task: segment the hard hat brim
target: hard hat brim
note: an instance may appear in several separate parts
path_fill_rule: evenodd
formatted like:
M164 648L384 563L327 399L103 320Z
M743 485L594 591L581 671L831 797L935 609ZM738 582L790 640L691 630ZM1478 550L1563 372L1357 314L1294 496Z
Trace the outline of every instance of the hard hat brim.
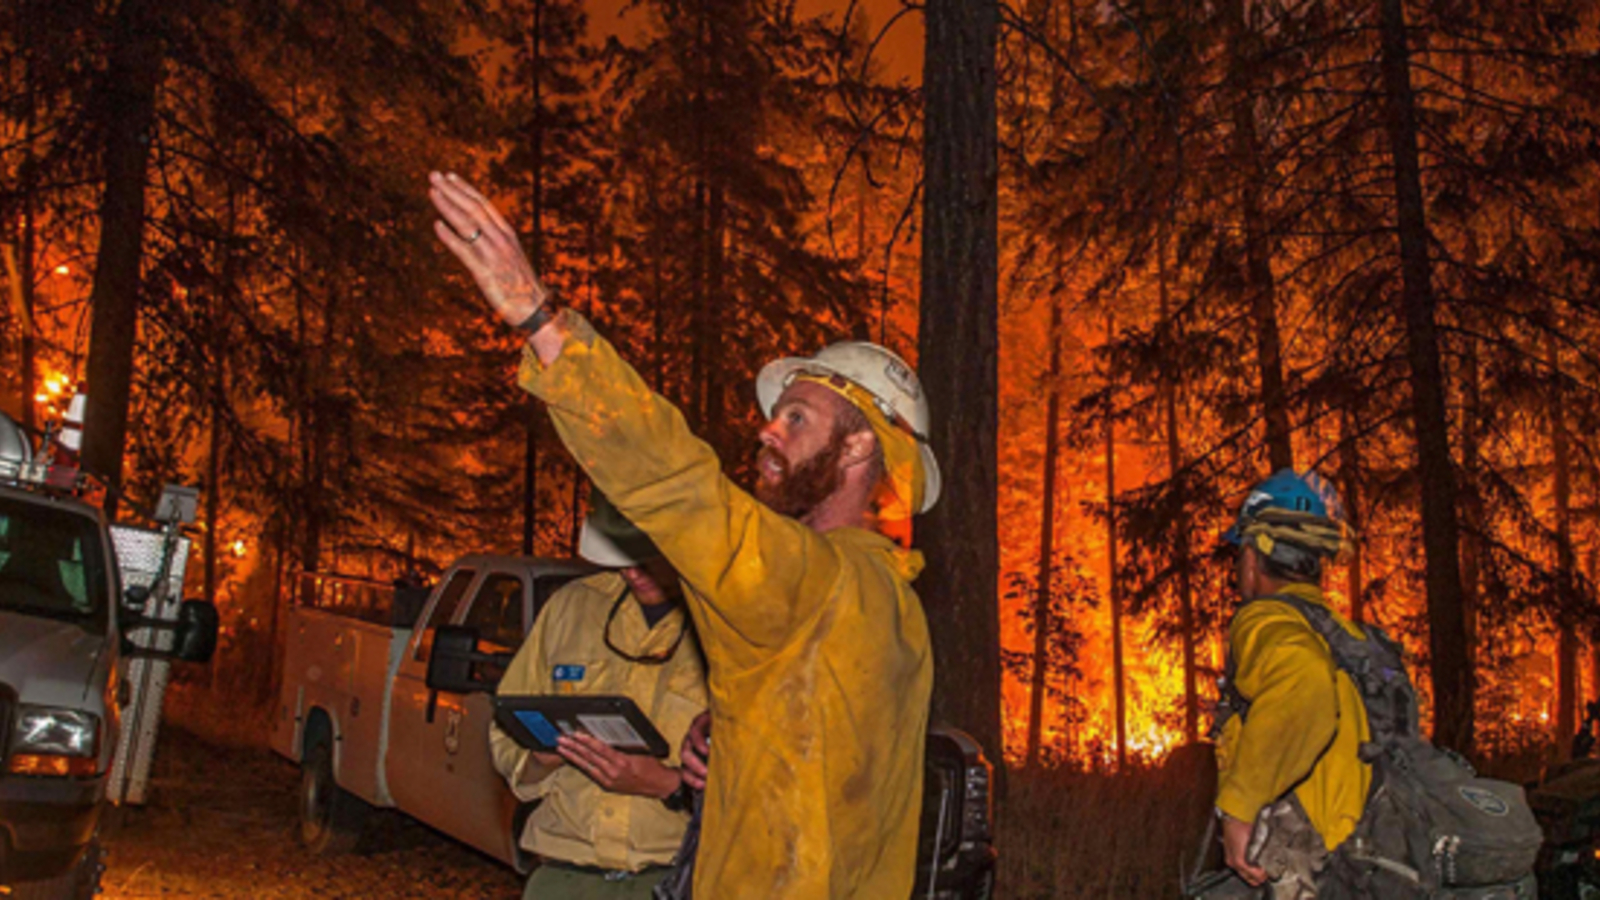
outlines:
M807 371L843 375L833 368L810 359L789 357L776 360L763 367L757 377L756 384L758 404L764 417L770 420L775 406L788 383L795 374Z
M631 568L641 566L646 561L635 559L625 552L612 540L586 518L581 527L577 554L586 561L605 568Z

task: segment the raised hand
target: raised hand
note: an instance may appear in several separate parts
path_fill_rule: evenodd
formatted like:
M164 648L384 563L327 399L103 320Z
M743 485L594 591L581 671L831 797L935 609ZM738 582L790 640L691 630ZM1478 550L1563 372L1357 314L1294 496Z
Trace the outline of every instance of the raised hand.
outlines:
M513 229L495 207L477 190L453 173L443 174L434 171L430 176L430 199L442 218L434 223L436 235L467 268L495 312L509 324L518 325L527 320L551 295L537 277Z

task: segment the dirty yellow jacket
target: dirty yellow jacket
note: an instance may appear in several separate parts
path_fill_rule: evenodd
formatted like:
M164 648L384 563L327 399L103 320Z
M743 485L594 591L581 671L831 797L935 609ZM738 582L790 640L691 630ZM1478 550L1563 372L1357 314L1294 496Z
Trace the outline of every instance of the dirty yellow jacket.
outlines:
M1293 790L1330 852L1348 837L1361 817L1371 780L1370 766L1358 760L1359 746L1371 738L1361 694L1348 676L1336 666L1326 643L1293 607L1278 601L1258 600L1241 607L1230 627L1230 651L1236 666L1235 686L1251 704L1244 720L1236 716L1226 724L1218 749L1219 781L1217 808L1236 819L1252 822L1261 808ZM1326 606L1320 588L1296 583L1281 591ZM1333 618L1351 634L1362 638L1361 631L1333 610Z
M612 652L604 643L608 616L626 586L620 575L606 571L567 584L551 596L499 685L500 694L624 695L632 699L668 741L673 751L667 764L678 766L678 748L694 717L706 708L704 665L692 637L679 644L671 659L662 665L635 664ZM669 864L679 847L687 822L686 813L670 811L657 799L606 792L575 766L563 765L540 774L537 760L496 725L490 728L490 741L495 765L521 801L542 800L523 828L521 846L545 858L616 870L638 871L648 866ZM612 643L634 656L656 655L671 648L688 621L680 608L672 611L650 627L636 599L627 599L610 625Z
M921 805L924 744L933 669L926 619L910 583L923 566L920 554L903 550L879 534L849 527L821 533L770 510L727 480L712 449L691 434L679 412L648 386L584 320L568 311L569 338L556 361L544 368L530 349L524 356L519 383L546 402L565 445L608 498L653 540L690 585L688 602L708 663L714 727L707 796L694 888L696 896L725 900L745 898L905 898L912 892Z

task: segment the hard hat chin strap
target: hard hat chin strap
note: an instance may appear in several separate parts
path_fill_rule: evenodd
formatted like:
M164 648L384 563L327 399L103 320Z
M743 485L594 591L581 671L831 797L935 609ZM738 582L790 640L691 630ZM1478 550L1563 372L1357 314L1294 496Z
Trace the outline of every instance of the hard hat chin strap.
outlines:
M865 388L836 374L820 375L801 371L793 379L819 384L839 395L862 413L876 438L883 456L885 478L897 503L878 509L879 518L889 520L909 520L922 506L927 479L917 438L907 425L894 423L881 407L882 401Z

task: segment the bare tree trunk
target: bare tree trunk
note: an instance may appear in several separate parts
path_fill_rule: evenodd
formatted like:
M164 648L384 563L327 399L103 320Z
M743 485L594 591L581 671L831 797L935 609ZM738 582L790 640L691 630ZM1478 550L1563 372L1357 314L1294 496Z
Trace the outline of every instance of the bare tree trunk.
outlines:
M572 466L572 478L570 502L570 512L567 555L577 556L579 543L584 516L584 486L587 482L585 474L575 462Z
M1113 652L1113 676L1117 771L1126 771L1126 704L1122 614L1122 595L1118 570L1120 565L1116 508L1114 393L1114 385L1108 370L1105 409L1104 453L1105 459L1108 573L1109 599ZM1106 319L1106 341L1108 348L1115 337L1113 317L1108 313Z
M1026 767L1035 768L1039 763L1045 697L1050 667L1050 640L1054 626L1052 614L1058 453L1059 449L1061 357L1063 291L1057 284L1052 292L1049 336L1050 346L1047 378L1046 427L1043 473L1042 506L1037 582L1033 621L1035 635L1026 753Z
M1410 62L1404 0L1381 0L1382 75L1387 99L1387 125L1394 172L1397 229L1403 282L1401 301L1406 334L1422 500L1421 514L1426 562L1431 673L1435 705L1434 740L1469 756L1473 750L1475 677L1468 653L1459 555L1456 492L1436 316L1437 301L1432 287L1428 224L1422 186L1415 97L1410 82Z
M707 306L705 346L707 372L719 373L724 372L723 349L729 322L737 316L735 305L728 302L725 246L726 238L726 193L723 185L717 184L710 190L707 229L707 273L706 302ZM728 458L735 445L730 444L727 433L726 396L727 378L711 377L705 387L706 418L702 425L703 433L722 458ZM720 310L720 314L710 314L710 310Z
M1589 692L1584 695L1586 701L1600 702L1600 639L1591 638L1590 651L1590 665L1591 679ZM1589 550L1588 573L1591 585L1600 584L1600 541L1592 534ZM1592 607L1600 600L1592 594L1587 600ZM1600 503L1600 496L1595 496L1592 502ZM1596 484L1596 492L1600 494L1600 483Z
M932 408L931 445L944 465L943 499L920 523L920 543L929 565L917 585L930 618L936 665L935 714L972 733L1003 772L1003 746L1000 718L996 433L998 424L997 170L996 50L998 11L994 0L930 0L926 7L924 189L919 353L920 374Z
M1177 568L1184 693L1184 743L1193 744L1199 741L1200 705L1197 684L1197 667L1196 628L1190 558L1190 524L1186 506L1180 506L1179 518L1173 523L1174 533L1173 552ZM1176 376L1163 379L1162 387L1169 475L1176 483L1185 466L1179 435L1178 399L1180 387ZM1167 258L1167 236L1164 229L1157 246L1157 260L1160 320L1170 327L1170 282ZM1181 497L1180 504L1187 502Z
M37 101L36 76L32 60L33 47L27 2L18 2L16 8L19 51L23 61L23 90L25 97L24 124L24 156L18 171L22 210L17 274L22 302L22 317L19 346L20 354L20 410L23 425L30 431L37 427L36 401L36 346L34 317L36 277L35 273L37 176L35 154Z
M1577 729L1580 692L1578 660L1579 641L1571 608L1575 566L1571 530L1571 490L1569 441L1564 419L1564 398L1559 386L1560 356L1553 336L1546 334L1546 345L1551 377L1557 381L1547 393L1548 413L1550 422L1554 475L1557 602L1554 619L1558 628L1556 741L1558 752L1564 756L1570 751L1570 739Z
M82 457L85 467L120 489L125 445L139 307L147 172L157 88L162 66L156 4L151 0L124 0L117 14L106 86L109 96L106 108L113 111L105 125L104 165L105 184L100 211L100 241L91 296L91 337L87 364L88 396ZM106 499L106 514L114 518L118 498L114 491Z
M533 19L530 34L530 87L532 118L530 141L530 228L529 242L530 260L536 271L543 272L545 259L543 226L544 130L542 97L543 56L542 52L543 0L533 0ZM527 408L524 417L524 478L522 504L522 555L533 555L537 531L538 495L538 441L540 426L544 418L537 399L530 394L524 402Z
M1483 417L1477 341L1469 338L1463 353L1463 370L1465 405L1462 427L1462 448L1463 472L1466 482L1460 504L1465 520L1461 541L1462 562L1463 614L1469 662L1475 668L1477 640L1477 624L1481 574L1482 542L1478 533L1483 526L1484 512L1479 491L1479 424Z
M1246 16L1244 0L1229 0L1226 8L1230 29L1230 79L1235 91L1232 103L1234 170L1242 180L1240 200L1246 261L1245 288L1255 336L1260 405L1266 425L1266 442L1272 470L1294 467L1289 412L1285 395L1280 331L1276 313L1276 285L1271 263L1272 252L1271 237L1262 213L1262 192L1265 187L1265 173L1255 112L1254 35Z

